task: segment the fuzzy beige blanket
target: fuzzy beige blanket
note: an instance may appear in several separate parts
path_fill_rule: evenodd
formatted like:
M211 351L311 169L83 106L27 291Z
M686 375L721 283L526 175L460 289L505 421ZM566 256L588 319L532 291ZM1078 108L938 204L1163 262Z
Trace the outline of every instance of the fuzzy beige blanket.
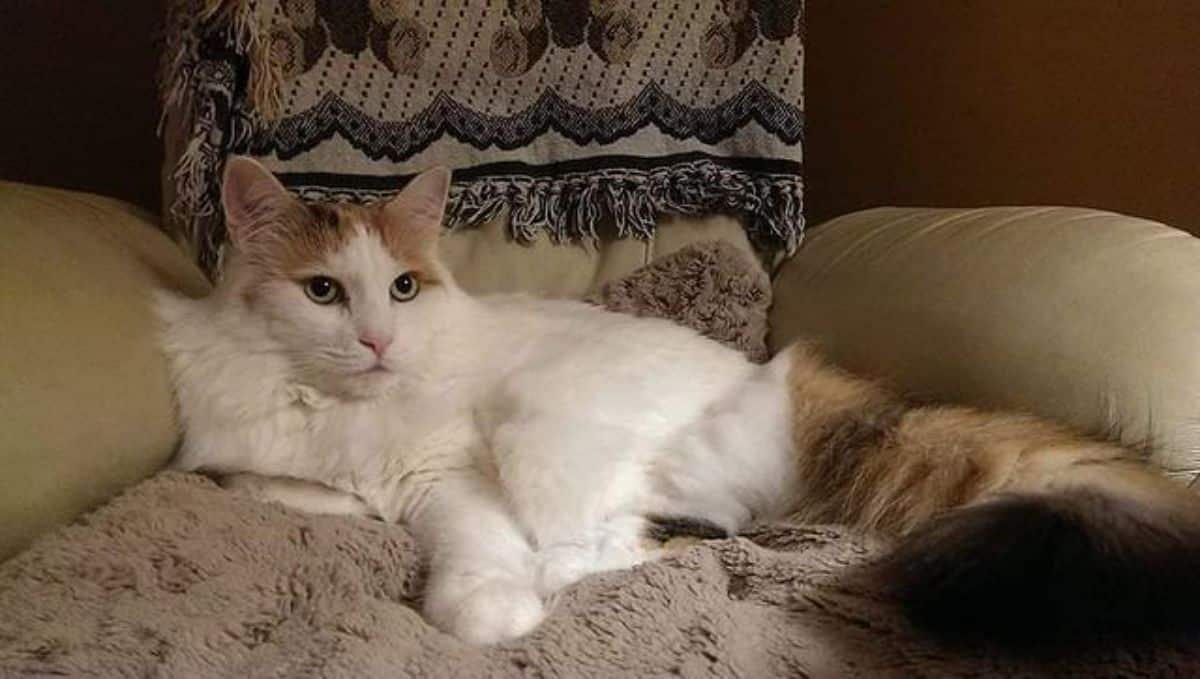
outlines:
M920 637L873 592L839 583L839 574L870 556L872 546L829 527L774 524L735 538L694 546L671 558L627 571L593 576L562 593L546 623L530 637L496 648L471 648L425 624L418 612L422 583L421 556L404 527L362 519L303 515L225 491L203 477L165 471L0 566L0 676L187 677L662 677L1121 676L1200 676L1200 655L1184 648L1124 649L1114 646L1048 660L1021 659L984 649L951 650Z

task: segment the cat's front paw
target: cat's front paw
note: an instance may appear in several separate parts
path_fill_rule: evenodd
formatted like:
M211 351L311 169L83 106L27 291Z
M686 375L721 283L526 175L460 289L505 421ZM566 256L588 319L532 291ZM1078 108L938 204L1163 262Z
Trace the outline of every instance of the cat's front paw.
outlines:
M642 526L639 521L613 521L594 533L578 541L547 546L539 552L539 564L536 573L539 590L545 596L549 596L593 573L630 568L651 558L655 555L643 548L641 536Z
M570 545L559 545L542 550L536 577L539 590L544 596L550 596L592 573L603 569L598 566L600 560L597 546L584 544L572 544Z
M462 594L451 590L455 588L436 588L427 593L425 611L428 618L435 626L470 644L490 645L518 638L532 631L545 618L545 607L537 593L531 587L511 581L495 580L480 585Z

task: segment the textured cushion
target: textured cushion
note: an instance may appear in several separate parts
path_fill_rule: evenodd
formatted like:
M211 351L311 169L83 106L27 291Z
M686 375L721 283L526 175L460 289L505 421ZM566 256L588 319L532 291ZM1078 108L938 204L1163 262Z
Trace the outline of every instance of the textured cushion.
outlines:
M669 319L744 353L753 361L764 362L769 358L767 343L767 314L771 301L771 283L765 270L736 247L724 241L709 241L691 245L659 259L625 277L610 282L587 299L611 310L635 315Z
M938 399L1030 411L1095 432L1114 433L1130 444L1148 443L1154 459L1175 475L1190 481L1200 468L1200 239L1154 222L1093 210L1065 208L1006 208L951 210L885 208L855 213L814 228L798 256L786 264L777 278L771 322L775 348L799 336L815 338L835 362L860 373L888 378L900 388Z
M146 293L157 284L199 295L208 287L199 273L145 215L118 201L77 193L0 182L0 428L0 559L14 552L45 528L68 520L131 483L158 469L171 454L176 435L165 365L153 344L154 325Z

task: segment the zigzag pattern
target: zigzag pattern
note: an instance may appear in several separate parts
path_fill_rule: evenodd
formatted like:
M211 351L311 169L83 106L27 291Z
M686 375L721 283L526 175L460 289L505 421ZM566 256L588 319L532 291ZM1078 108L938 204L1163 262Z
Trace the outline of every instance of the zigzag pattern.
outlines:
M805 118L800 108L783 100L759 83L751 81L736 95L713 108L698 108L682 105L652 81L637 96L618 106L589 109L572 104L548 88L533 105L507 118L483 114L455 101L451 95L442 91L423 112L408 121L383 121L370 116L333 93L327 93L315 107L262 128L250 139L249 152L258 155L276 154L284 161L310 150L338 134L372 160L404 161L447 134L480 150L495 147L504 150L517 149L552 129L580 145L596 142L612 143L651 125L675 139L696 139L706 144L715 144L733 135L752 120L786 144L801 143Z

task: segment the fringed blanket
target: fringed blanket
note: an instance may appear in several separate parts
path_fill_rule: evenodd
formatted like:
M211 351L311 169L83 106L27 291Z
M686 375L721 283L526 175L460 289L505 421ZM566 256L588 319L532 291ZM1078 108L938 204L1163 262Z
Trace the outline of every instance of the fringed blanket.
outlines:
M369 201L395 192L413 172L439 163L455 169L449 226L468 227L507 214L515 238L528 240L543 232L560 242L594 239L603 220L611 220L617 236L650 237L660 213L742 215L753 243L767 251L792 251L803 230L801 174L803 25L801 0L172 0L162 80L167 141L167 224L192 246L208 273L217 271L224 234L219 215L219 172L228 153L246 153L262 158L290 188L307 197Z

